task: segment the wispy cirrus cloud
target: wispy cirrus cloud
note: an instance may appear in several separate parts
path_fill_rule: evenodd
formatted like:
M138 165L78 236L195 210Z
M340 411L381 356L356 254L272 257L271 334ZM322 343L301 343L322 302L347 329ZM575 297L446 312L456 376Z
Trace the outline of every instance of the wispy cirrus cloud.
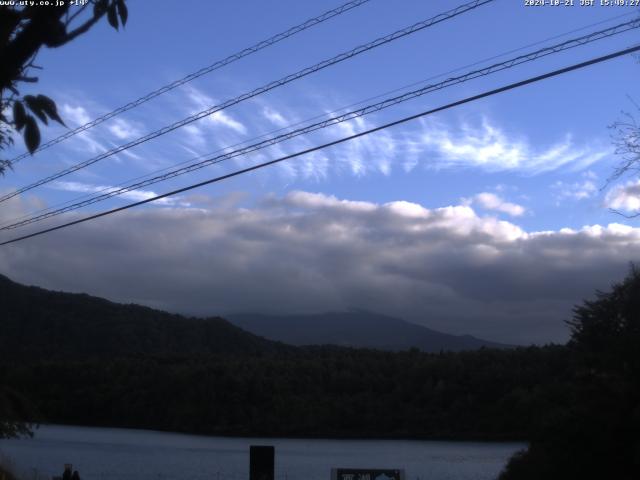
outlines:
M342 145L336 152L339 162L347 167L354 176L363 176L369 173L381 173L389 176L396 158L396 153L399 141L394 137L392 132L386 131L381 131L363 138L357 138ZM351 136L357 133L368 129L374 126L366 119L361 117L348 122L338 124L336 128L341 136Z
M281 127L287 126L289 123L281 113L275 109L265 105L262 109L262 115L270 122L276 126Z
M102 194L111 192L120 188L120 187L108 185L98 185L72 181L55 181L50 184L51 188L69 192L93 194ZM157 192L149 190L133 190L117 195L121 198L136 201L146 200L158 196ZM179 205L183 207L189 207L190 203L182 201L179 197L172 198L170 197L161 199L151 202L160 205Z
M591 198L597 193L598 189L593 180L585 180L583 181L569 183L561 181L557 181L552 184L552 188L555 192L556 199L560 201L565 199L580 200Z
M104 152L108 149L107 145L98 139L95 130L87 130L72 137L66 144L70 146L72 150L78 151L84 153L96 154ZM92 120L94 117L85 107L68 103L64 103L61 107L61 116L70 127L75 128L85 124Z
M130 140L141 136L141 132L137 125L130 121L121 118L117 118L109 121L107 128L110 133L118 140Z
M307 154L272 170L288 182L298 178L325 181L333 176L346 174L358 177L379 174L387 176L397 171L410 172L418 166L443 170L470 169L492 173L508 172L529 175L560 170L582 170L610 154L607 148L576 143L569 132L557 143L537 148L527 136L510 133L486 116L477 122L447 122L429 120L407 125L404 129L381 131L325 150ZM141 152L126 150L120 154L136 161L136 168L150 169L146 158L153 159L158 155L163 158L178 145L179 151L174 157L184 161L179 153L185 150L193 157L211 153L213 149L235 144L249 132L255 130L267 131L274 126L282 128L299 117L277 102L262 98L248 103L233 115L226 111L221 111L197 122L185 126L171 134L174 138L162 137L144 145ZM277 158L338 138L355 134L379 124L377 119L366 117L339 124L325 130L293 139L247 157L237 158L238 164L245 166L256 161ZM97 136L91 131L78 140L75 149L96 154L140 135L142 124L133 120L117 118L105 124L104 130L109 136ZM214 105L217 101L204 91L187 85L181 95L181 101L171 104L172 117L177 111L192 113ZM592 192L593 182L586 178L581 186L560 184L555 187L557 196L563 195L567 198L582 198ZM64 106L72 121L78 123L92 117L85 108L68 103ZM487 198L476 205L511 215L518 209L506 207L509 211L490 206L492 199ZM333 109L318 105L318 109L329 112ZM252 109L257 115L247 115Z
M414 156L428 157L427 165L436 168L475 168L491 172L501 172L510 171L533 175L556 170L565 167L575 169L586 168L610 154L610 149L584 145L580 146L575 144L570 133L565 135L562 140L545 148L534 147L525 136L513 136L494 124L485 116L479 124L463 123L459 125L446 125L432 121L422 121L422 133L412 137L409 143L409 153Z
M74 106L68 103L64 103L62 106L62 115L66 123L70 123L72 125L76 127L87 123L92 120L92 118L85 107L81 106Z
M243 124L237 120L231 117L230 115L223 111L218 111L210 116L209 118L212 123L217 125L221 125L229 128L240 134L247 134L247 127Z
M408 127L403 131L385 130L341 145L324 154L329 160L323 167L322 177L326 178L332 172L346 171L355 176L363 176L375 173L390 174L397 168L409 173L418 166L442 170L465 168L491 173L511 172L526 175L535 175L562 170L579 171L589 167L611 154L610 147L593 144L579 144L574 141L571 133L566 133L562 139L545 147L535 147L527 136L510 133L494 123L486 116L478 123L465 122L455 124L432 121L422 121L418 126ZM377 123L369 118L358 118L349 122L342 123L322 132L314 138L333 139L343 136L349 136L372 127ZM567 195L579 196L592 193L594 184L592 179L586 177L581 186L566 186ZM276 108L263 102L262 115L272 123L281 126L283 118ZM300 149L314 144L297 139L289 144ZM306 160L297 160L296 164L304 164L307 172L314 169ZM292 174L299 169L290 167Z
M226 111L221 110L202 119L199 123L226 127L240 134L245 134L249 131L246 126ZM195 113L210 108L218 103L214 98L193 86L188 85L184 87L187 99L191 105L190 113Z
M139 121L134 121L121 118L113 118L104 123L75 135L61 145L64 147L69 146L72 151L93 155L99 154L141 136L143 127ZM61 116L69 126L73 128L81 126L100 116L99 110L92 111L87 107L66 102L61 105ZM141 156L131 150L127 149L112 157L118 160L122 156L135 160L142 160Z

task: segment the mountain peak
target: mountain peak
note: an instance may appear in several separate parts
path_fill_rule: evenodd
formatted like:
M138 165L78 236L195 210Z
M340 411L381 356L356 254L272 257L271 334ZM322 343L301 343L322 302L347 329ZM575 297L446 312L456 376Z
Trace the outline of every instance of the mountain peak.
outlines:
M227 315L231 322L246 330L269 339L296 345L320 345L329 344L354 347L371 348L395 351L416 348L428 352L472 350L484 347L491 348L510 348L511 346L476 338L470 335L453 335L441 332L391 316L360 309L352 309L342 312L329 312L317 314L283 315L241 314Z

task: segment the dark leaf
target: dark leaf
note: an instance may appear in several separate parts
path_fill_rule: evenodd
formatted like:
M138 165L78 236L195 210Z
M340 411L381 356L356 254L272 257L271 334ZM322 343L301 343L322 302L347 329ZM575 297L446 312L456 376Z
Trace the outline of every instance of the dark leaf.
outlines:
M25 125L24 137L25 143L30 153L33 154L40 144L40 134L38 126L36 121L34 117L28 114Z
M41 106L43 111L52 119L56 121L64 126L66 126L65 124L59 115L57 111L57 107L54 101L48 97L43 95L38 95L36 98Z
M27 116L24 107L20 101L15 101L13 108L13 120L16 128L19 132L24 126L26 121Z
M27 95L23 98L25 102L29 108L43 123L48 124L47 118L44 112L40 101L35 97L31 95Z
M109 24L118 31L118 20L116 8L116 4L112 3L108 8L107 12L108 20Z
M94 4L94 6L93 13L94 17L98 17L102 15L106 10L107 6L107 0L96 0Z
M36 77L19 76L16 80L28 83L37 83L39 79Z
M125 26L128 18L128 10L126 5L125 0L117 0L117 9L122 25Z

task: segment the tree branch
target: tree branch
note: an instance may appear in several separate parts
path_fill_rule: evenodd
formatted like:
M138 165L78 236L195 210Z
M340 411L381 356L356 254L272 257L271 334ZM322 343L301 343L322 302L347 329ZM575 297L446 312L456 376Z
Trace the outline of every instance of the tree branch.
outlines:
M631 214L626 214L617 209L609 208L609 210L610 212L621 216L628 219L631 219L640 217L640 211L639 213Z
M72 21L86 9L86 8L91 4L87 3L81 7L72 15L66 20L65 26L68 27Z
M71 32L69 32L61 39L60 43L52 46L57 47L64 45L78 36L86 32L105 15L106 11L104 11L89 19L84 23Z

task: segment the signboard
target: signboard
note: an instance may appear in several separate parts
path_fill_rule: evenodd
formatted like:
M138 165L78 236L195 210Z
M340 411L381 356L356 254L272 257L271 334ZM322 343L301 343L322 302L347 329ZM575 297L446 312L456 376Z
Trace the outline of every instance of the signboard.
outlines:
M357 468L334 468L332 471L332 480L404 480L405 476L403 469L379 469Z
M274 480L274 466L275 448L272 446L252 446L250 448L250 480Z

